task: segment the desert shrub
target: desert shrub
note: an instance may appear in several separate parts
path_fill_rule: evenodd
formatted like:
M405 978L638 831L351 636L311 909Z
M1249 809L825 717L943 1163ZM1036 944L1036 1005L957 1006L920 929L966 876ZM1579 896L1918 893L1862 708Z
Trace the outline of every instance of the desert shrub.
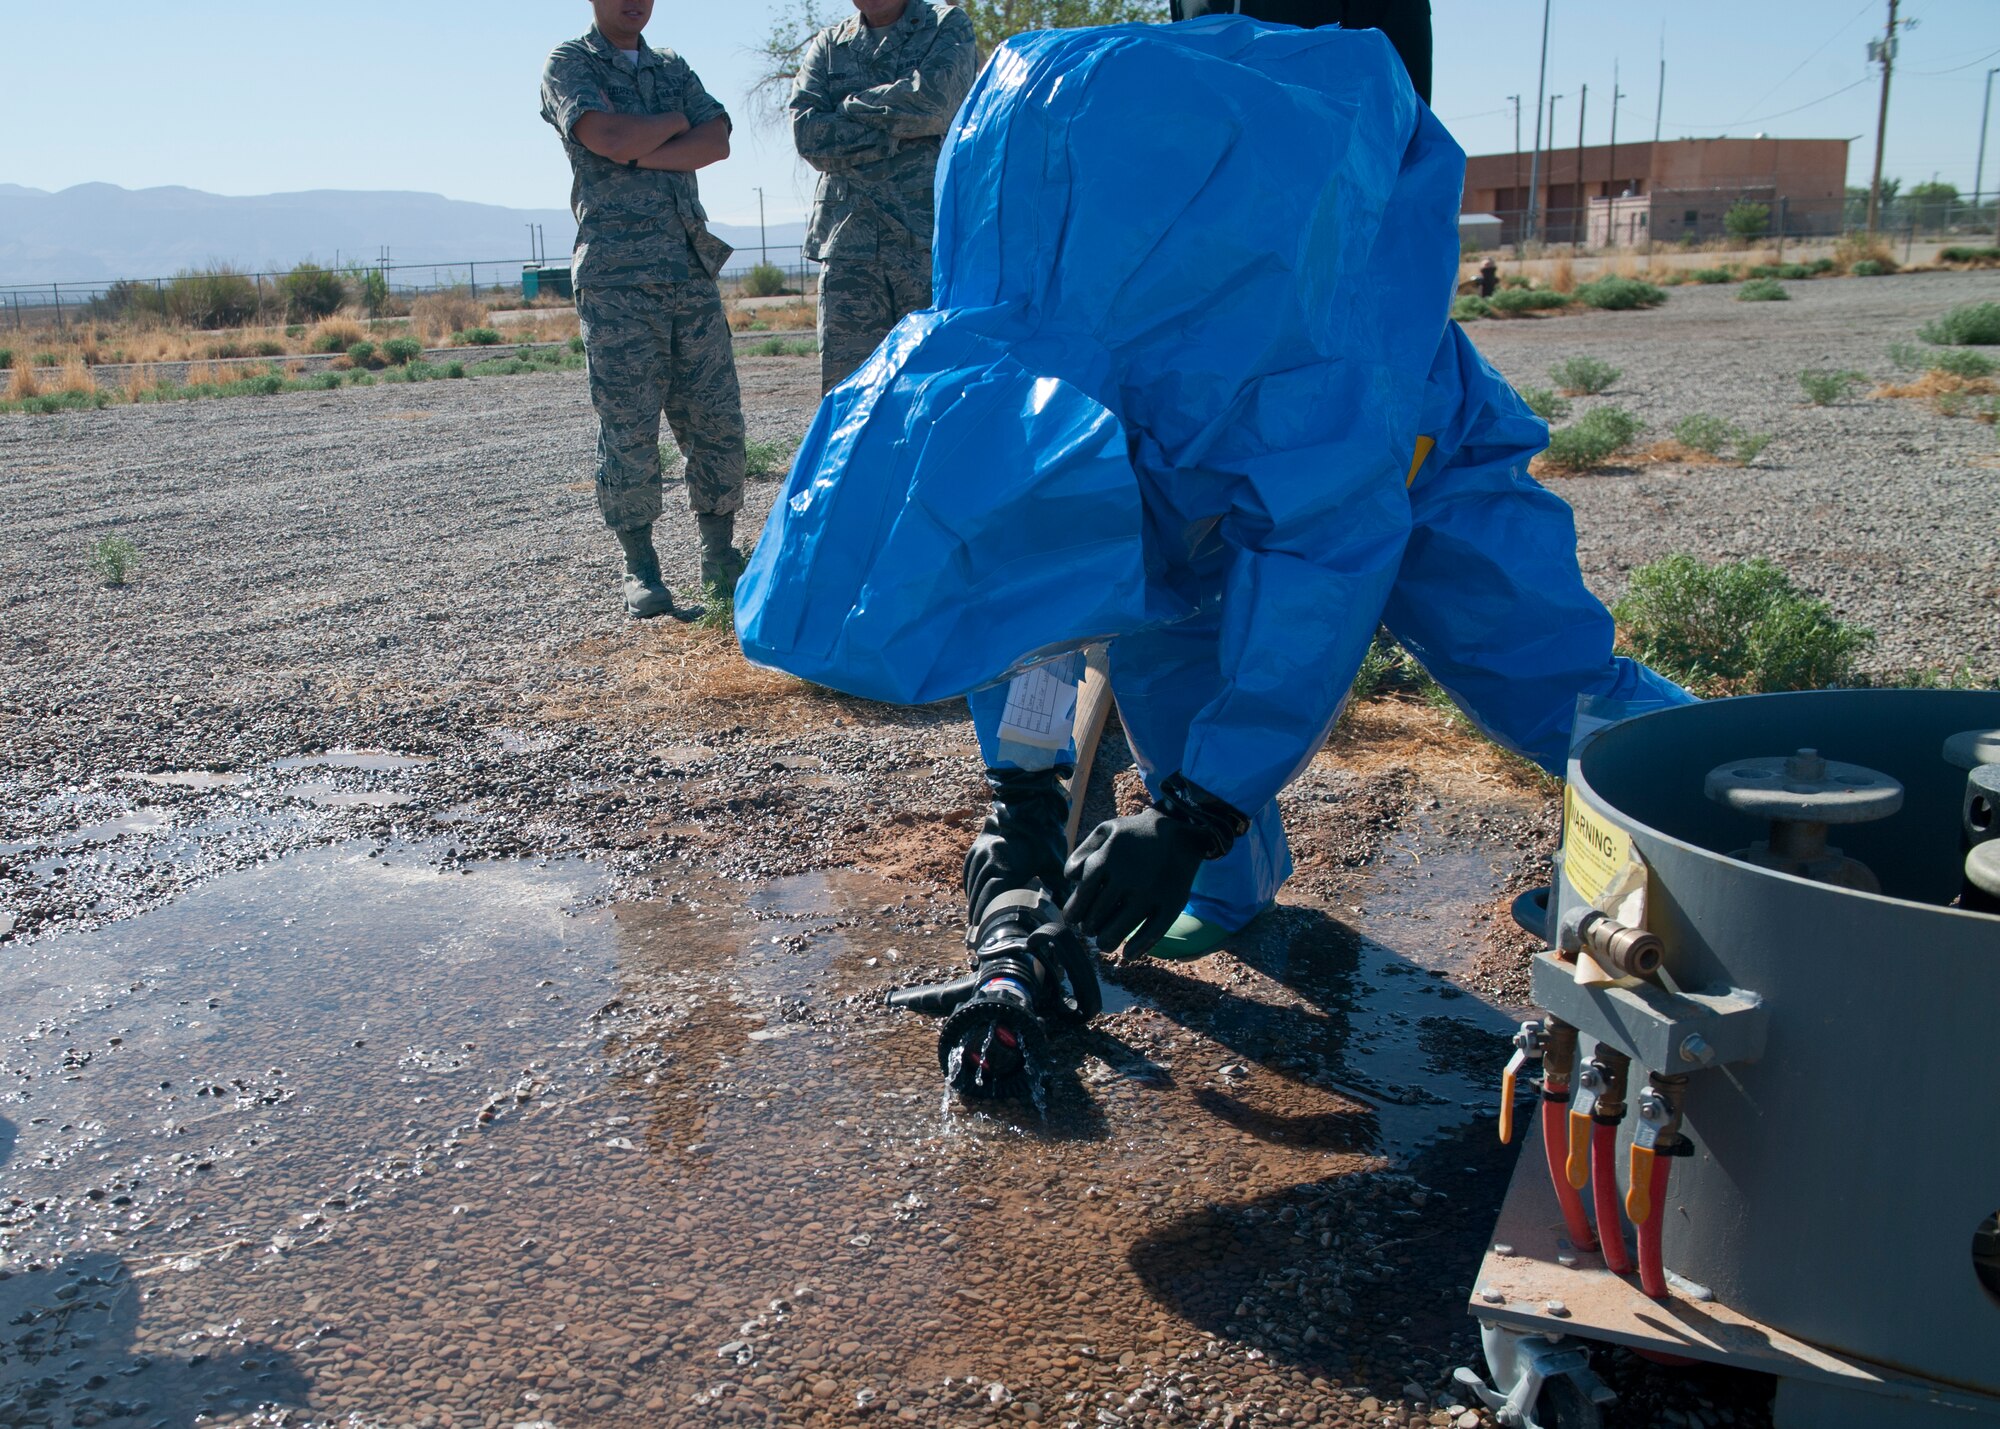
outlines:
M1587 413L1571 425L1553 431L1543 461L1553 470L1568 473L1580 473L1595 470L1629 447L1642 429L1639 419L1619 407L1598 407Z
M468 346L495 346L503 341L502 335L495 329L481 326L451 334L453 345Z
M1639 568L1613 611L1630 652L1703 696L1822 688L1852 681L1855 657L1874 638L1870 630L1838 620L1825 603L1798 590L1780 568L1763 558L1706 565L1691 555L1677 554Z
M1808 370L1800 374L1799 382L1811 404L1817 406L1831 405L1845 398L1853 387L1865 381L1863 374L1853 371Z
M1490 302L1476 295L1465 295L1457 298L1452 306L1451 317L1461 322L1493 317L1495 310Z
M2000 362L1980 352L1964 349L1948 348L1924 353L1923 366L1931 371L1969 380L1990 378L2000 371Z
M277 357L285 354L286 348L282 342L270 339L264 339L253 342L250 346L252 354L261 357Z
M275 395L285 390L287 381L277 373L266 373L246 380L247 395Z
M94 545L89 563L90 569L102 579L107 586L117 587L125 585L136 562L138 551L134 543L123 537L112 536L101 539Z
M1603 278L1577 288L1575 298L1593 308L1620 311L1659 306L1667 300L1667 292L1654 284L1637 279L1613 276Z
M14 362L14 352L10 349L0 348L0 371L12 369Z
M1988 302L1959 307L1919 328L1918 335L1927 344L1951 346L1981 346L2000 345L2000 303Z
M1776 276L1782 279L1790 281L1799 281L1809 279L1814 276L1812 268L1804 264L1790 263L1779 265Z
M295 322L309 322L330 316L338 310L346 296L344 283L338 274L306 261L298 265L278 280L278 290L289 318Z
M791 340L774 337L748 345L744 350L747 355L762 356L806 356L818 351L816 342L808 340Z
M1710 455L1719 455L1730 445L1735 434L1735 427L1725 419L1709 414L1691 414L1677 422L1672 431L1673 439L1691 450Z
M1490 306L1499 314L1512 315L1530 311L1568 307L1569 299L1560 293L1545 289L1506 287L1497 291L1489 301Z
M1938 257L1940 262L1980 266L2000 266L2000 247L1992 246L1981 247L1951 246L1940 250Z
M1609 390L1622 376L1621 370L1596 357L1580 356L1563 360L1550 369L1550 377L1560 391L1569 396L1596 395Z
M1832 257L1837 269L1856 274L1861 273L1858 265L1865 262L1879 265L1868 276L1878 275L1895 272L1899 266L1890 245L1883 238L1860 233L1852 233L1842 237L1836 244Z
M1856 261L1850 268L1850 275L1860 277L1873 277L1886 275L1895 270L1881 261L1870 258Z
M746 442L746 474L753 479L785 475L788 471L792 448L783 442L752 439Z
M485 326L489 311L469 292L463 288L423 294L411 304L410 317L413 328L428 339L439 340L456 333Z
M288 323L283 330L287 339L297 340L303 337L306 331L305 325L301 323Z
M1546 422L1554 422L1568 419L1573 406L1568 400L1551 389L1528 387L1519 390L1519 395L1527 406L1539 417Z
M1781 272L1779 265L1773 264L1759 264L1749 267L1746 271L1746 277L1753 279L1775 279L1779 277Z
M587 349L584 339L579 335L573 335L568 340L566 345L569 352L576 355L583 355Z
M1737 281L1737 275L1733 269L1725 268L1706 268L1690 270L1689 276L1694 282L1705 285L1719 285Z
M188 326L211 329L240 326L257 314L259 289L251 278L226 265L208 270L184 270L167 285L164 298L165 312L176 321Z
M759 263L750 269L743 280L742 291L747 297L758 298L782 295L786 288L785 273L779 266L768 263Z
M358 369L370 369L382 366L383 362L374 343L367 341L353 343L347 350L346 355L352 365Z
M1809 273L1813 276L1823 276L1835 272L1837 266L1834 260L1830 258L1820 258L1807 265Z
M415 339L404 337L397 337L386 340L381 346L381 356L392 366L402 367L421 357L424 350L423 344Z
M1746 465L1752 464L1773 440L1769 435L1749 433L1725 419L1708 414L1692 414L1677 422L1672 431L1674 441L1692 451Z
M1747 281L1737 295L1739 301L1749 302L1790 301L1790 294L1779 282L1773 279L1766 278Z
M463 363L455 361L446 365L444 369L444 375L447 379L458 380L466 378L466 369Z

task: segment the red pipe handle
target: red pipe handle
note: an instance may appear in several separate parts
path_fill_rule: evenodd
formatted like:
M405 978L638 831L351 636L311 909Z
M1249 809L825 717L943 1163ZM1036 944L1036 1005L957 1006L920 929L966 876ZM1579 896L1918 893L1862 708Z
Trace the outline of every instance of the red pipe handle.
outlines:
M1597 1240L1584 1210L1580 1193L1570 1183L1567 1171L1567 1102L1545 1097L1541 1104L1541 1124L1546 1158L1552 1182L1572 1244L1581 1250L1597 1250Z
M1592 1126L1592 1187L1596 1226L1606 1267L1617 1274L1628 1274L1634 1268L1623 1235L1622 1204L1615 1173L1616 1125L1597 1123Z
M1657 1300L1664 1300L1669 1296L1662 1259L1662 1232L1666 1209L1666 1201L1672 1158L1659 1154L1653 1159L1650 1181L1650 1205L1648 1217L1638 1226L1638 1260L1642 1288L1645 1294Z

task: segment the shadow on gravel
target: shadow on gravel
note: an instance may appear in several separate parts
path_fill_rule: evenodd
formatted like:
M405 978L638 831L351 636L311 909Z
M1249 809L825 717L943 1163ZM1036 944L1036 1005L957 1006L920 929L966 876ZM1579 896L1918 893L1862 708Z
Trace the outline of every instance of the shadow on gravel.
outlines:
M131 1267L114 1254L98 1253L67 1258L52 1269L0 1277L0 1423L31 1429L124 1420L153 1429L180 1429L223 1415L239 1415L263 1406L305 1406L309 1399L310 1384L288 1353L254 1341L221 1356L166 1357L132 1353L142 1312L142 1296Z

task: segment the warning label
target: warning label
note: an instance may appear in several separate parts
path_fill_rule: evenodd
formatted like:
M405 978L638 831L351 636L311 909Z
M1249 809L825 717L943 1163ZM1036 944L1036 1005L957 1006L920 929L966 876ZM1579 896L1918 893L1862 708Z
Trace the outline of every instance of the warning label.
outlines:
M1625 832L1582 801L1573 788L1565 789L1564 876L1578 895L1590 906L1602 908L1604 895L1634 861L1631 840Z

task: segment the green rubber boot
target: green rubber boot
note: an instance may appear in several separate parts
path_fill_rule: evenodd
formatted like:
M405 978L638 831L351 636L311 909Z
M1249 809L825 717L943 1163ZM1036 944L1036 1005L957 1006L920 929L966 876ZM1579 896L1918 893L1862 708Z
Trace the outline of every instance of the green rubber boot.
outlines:
M652 537L652 525L616 532L624 553L625 569L622 584L626 609L632 617L643 619L666 615L685 621L694 618L700 611L684 612L675 605L670 589L664 581Z
M732 600L737 581L747 565L747 556L733 544L734 515L697 514L701 551L701 581L705 596L710 602L726 603Z
M1218 924L1205 921L1184 910L1169 930L1144 956L1164 961L1191 961L1206 956L1222 947L1244 930L1230 930Z

